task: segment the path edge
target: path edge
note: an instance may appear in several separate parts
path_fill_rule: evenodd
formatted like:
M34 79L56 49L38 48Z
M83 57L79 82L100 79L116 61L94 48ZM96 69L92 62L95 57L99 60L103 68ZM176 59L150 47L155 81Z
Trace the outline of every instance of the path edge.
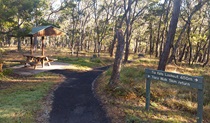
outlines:
M108 120L109 123L111 123L111 119L110 118L107 114L107 111L102 102L100 98L100 97L96 94L95 89L96 84L95 86L96 80L98 80L99 77L106 72L107 72L107 70L113 65L109 65L107 66L101 67L98 69L106 67L108 68L105 70L94 79L91 85L91 90L93 94L94 97L98 100L101 107L104 111L106 114L105 115Z

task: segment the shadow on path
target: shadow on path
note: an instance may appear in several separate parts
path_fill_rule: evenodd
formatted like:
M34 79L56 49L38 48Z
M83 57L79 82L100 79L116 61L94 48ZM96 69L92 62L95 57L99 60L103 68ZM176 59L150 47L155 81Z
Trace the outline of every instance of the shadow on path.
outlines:
M54 97L52 106L52 110L50 114L50 123L110 123L110 121L106 116L105 110L104 112L99 101L95 98L93 93L92 90L92 83L96 78L99 75L104 71L108 69L108 65L107 67L98 68L91 71L85 72L74 72L66 70L54 70L50 72L61 74L63 75L67 78L66 79L58 88L54 93Z

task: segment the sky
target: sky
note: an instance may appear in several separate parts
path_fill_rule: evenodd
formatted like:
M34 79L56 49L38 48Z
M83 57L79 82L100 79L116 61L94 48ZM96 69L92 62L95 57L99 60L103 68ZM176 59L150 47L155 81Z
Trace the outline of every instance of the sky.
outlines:
M53 7L55 10L60 7L61 3L63 0L52 0L53 4Z

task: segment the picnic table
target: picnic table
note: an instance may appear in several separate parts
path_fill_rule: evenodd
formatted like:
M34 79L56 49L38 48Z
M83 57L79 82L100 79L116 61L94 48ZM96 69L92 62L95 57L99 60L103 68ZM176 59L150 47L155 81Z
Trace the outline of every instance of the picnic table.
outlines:
M30 66L34 66L34 69L36 69L36 67L40 62L43 68L45 65L45 63L47 63L49 67L51 65L50 62L55 61L53 59L49 59L47 56L41 55L26 54L23 54L24 57L26 57L25 65L26 67L28 63Z

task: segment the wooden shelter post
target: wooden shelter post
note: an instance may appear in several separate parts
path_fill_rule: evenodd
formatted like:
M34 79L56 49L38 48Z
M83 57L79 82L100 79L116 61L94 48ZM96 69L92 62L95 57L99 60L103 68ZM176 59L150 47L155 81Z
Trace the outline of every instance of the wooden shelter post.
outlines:
M44 56L44 37L43 35L41 39L42 41L42 56Z
M33 41L33 37L31 35L30 40L30 52L32 56L33 54L33 46L34 48L33 44L34 45Z

